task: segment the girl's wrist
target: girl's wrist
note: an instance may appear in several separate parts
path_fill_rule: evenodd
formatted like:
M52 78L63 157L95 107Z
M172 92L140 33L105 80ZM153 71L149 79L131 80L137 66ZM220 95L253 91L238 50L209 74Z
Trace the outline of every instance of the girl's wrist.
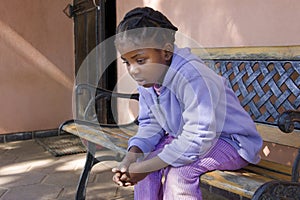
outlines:
M133 147L130 147L128 151L130 152L137 153L143 153L141 149L140 148L136 146L131 146Z
M128 151L126 156L128 160L131 160L129 161L133 162L137 161L138 158L143 157L143 153L141 149L140 148L136 146L132 146Z

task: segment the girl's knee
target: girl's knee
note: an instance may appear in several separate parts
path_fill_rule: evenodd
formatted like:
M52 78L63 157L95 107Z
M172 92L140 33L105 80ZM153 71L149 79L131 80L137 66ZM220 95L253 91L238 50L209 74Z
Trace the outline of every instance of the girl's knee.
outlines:
M164 197L169 197L164 199L194 199L196 200L201 199L201 193L199 185L199 181L200 181L198 173L194 173L183 167L178 167L180 168L170 168L166 177L164 185Z
M195 170L189 167L185 166L181 167L174 168L176 167L170 167L170 168L166 176L167 176L169 180L172 179L174 181L182 182L183 181L188 181L196 179L199 179L199 176L202 174L198 172L200 171L199 170Z

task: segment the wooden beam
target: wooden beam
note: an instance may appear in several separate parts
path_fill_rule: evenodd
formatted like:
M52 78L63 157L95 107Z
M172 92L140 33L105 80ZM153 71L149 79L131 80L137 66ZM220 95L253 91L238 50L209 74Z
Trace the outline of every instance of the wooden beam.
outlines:
M243 59L252 60L266 59L269 60L300 60L300 46L275 46L273 47L230 47L214 48L192 49L192 52L199 56L200 58L205 59L212 59L216 60L221 59L240 59L245 60Z

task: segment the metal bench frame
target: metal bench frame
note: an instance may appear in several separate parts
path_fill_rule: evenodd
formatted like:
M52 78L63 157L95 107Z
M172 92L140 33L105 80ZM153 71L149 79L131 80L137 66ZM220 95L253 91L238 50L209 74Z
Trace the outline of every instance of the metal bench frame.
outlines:
M300 63L299 58L286 60L287 59L261 58L256 59L250 58L237 59L220 58L211 60L205 60L209 67L215 68L216 72L228 79L232 88L244 107L252 117L256 123L269 125L278 127L285 132L292 132L294 128L299 129L300 113L300 91L299 87L300 83ZM88 140L88 149L85 166L78 185L76 199L85 199L86 188L89 174L93 166L100 162L110 160L120 161L126 152L126 148L123 148L131 134L124 134L124 141L121 141L122 145L112 147L114 138L110 136L105 131L122 127L126 129L128 127L137 126L137 119L134 122L122 125L115 125L99 124L104 131L104 137L108 137L102 142L96 142L88 138L83 138ZM69 131L65 127L71 123L86 126L99 132L99 125L95 116L90 117L89 112L90 106L100 99L105 99L109 101L113 98L125 98L138 100L138 94L121 94L98 88L85 84L81 84L75 89L77 97L84 94L90 96L83 113L77 109L77 120L71 120L64 123L60 126L59 130ZM291 177L291 181L273 181L263 184L257 189L252 197L254 199L261 199L270 195L288 195L287 192L278 193L278 189L273 189L289 186L295 195L300 192L299 174L300 168L300 150L293 164L293 171ZM107 156L95 157L96 147L97 143L116 152L116 156ZM98 94L94 97L91 96L91 91L96 89ZM89 91L84 93L82 90Z

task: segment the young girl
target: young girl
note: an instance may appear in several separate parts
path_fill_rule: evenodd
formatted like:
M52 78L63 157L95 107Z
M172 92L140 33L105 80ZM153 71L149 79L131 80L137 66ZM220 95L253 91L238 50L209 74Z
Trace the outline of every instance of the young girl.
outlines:
M202 199L199 184L199 175L212 170L235 170L243 167L250 163L256 163L260 161L259 152L262 145L262 140L256 129L252 120L246 111L241 106L233 91L227 85L226 80L209 69L200 58L192 54L188 48L179 48L174 44L176 28L163 14L148 7L134 9L127 13L117 28L117 33L115 41L116 46L120 53L130 75L138 83L139 97L139 128L137 134L129 140L128 152L120 165L112 170L115 174L112 180L121 186L135 185L134 192L135 199L149 200L164 199Z

